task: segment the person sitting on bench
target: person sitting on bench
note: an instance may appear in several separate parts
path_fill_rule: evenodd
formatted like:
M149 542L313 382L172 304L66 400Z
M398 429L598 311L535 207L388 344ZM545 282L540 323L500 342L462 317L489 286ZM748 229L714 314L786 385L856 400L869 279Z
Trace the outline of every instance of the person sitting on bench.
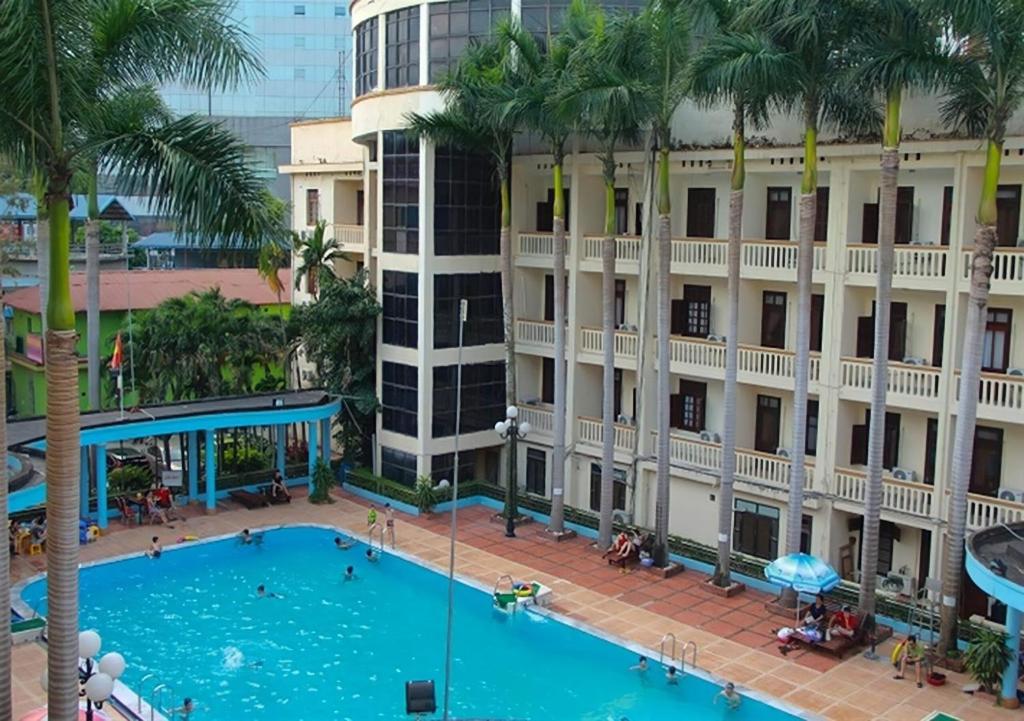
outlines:
M823 594L818 594L815 599L814 603L809 607L807 613L803 619L805 627L814 626L823 631L826 625L827 619L827 610Z
M843 605L840 611L833 615L828 624L828 629L831 633L849 638L853 638L856 634L858 623L857 617L852 612L848 605Z
M609 558L614 561L624 561L630 557L634 550L634 545L628 536L625 532L621 532L616 538L611 547L603 554L603 558Z
M279 501L290 500L290 494L279 470L275 470L271 483L270 490L271 498L275 501Z

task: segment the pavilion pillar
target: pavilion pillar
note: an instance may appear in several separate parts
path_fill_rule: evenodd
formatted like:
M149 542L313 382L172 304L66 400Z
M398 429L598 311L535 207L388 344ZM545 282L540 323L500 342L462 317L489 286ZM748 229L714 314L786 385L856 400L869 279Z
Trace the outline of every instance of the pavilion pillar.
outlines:
M187 442L188 454L187 458L188 468L188 497L190 503L198 501L199 494L198 490L199 464L200 457L197 431L189 431L187 437Z
M330 465L331 455L330 417L320 420L321 454L321 459L325 464Z
M81 450L80 467L81 471L80 490L80 517L89 517L90 511L89 499L90 493L90 479L89 446L82 446Z
M216 435L212 429L204 430L206 450L205 454L206 470L206 509L207 513L214 513L216 509L216 458L215 437Z
M283 424L276 425L276 468L284 479L285 473L286 457L285 453L286 445L286 432L287 426Z
M318 447L318 428L316 422L310 421L308 425L308 489L311 495L313 492L313 476L318 456L317 445Z
M106 530L108 526L107 487L106 448L105 444L101 443L95 445L97 461L95 474L96 478L97 511L98 521L98 525L101 530Z
M1017 695L1017 685L1019 674L1019 659L1021 624L1021 611L1008 605L1007 604L1006 625L1007 634L1006 645L1010 653L1010 661L1004 670L1001 684L1000 705L1006 708L1018 708L1020 704Z

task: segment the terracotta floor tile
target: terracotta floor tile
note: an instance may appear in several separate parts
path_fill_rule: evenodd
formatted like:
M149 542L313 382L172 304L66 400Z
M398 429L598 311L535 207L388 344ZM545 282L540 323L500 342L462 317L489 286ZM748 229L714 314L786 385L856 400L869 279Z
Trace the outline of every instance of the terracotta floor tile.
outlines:
M861 708L844 703L837 703L826 708L823 712L830 719L834 721L871 721L873 714Z

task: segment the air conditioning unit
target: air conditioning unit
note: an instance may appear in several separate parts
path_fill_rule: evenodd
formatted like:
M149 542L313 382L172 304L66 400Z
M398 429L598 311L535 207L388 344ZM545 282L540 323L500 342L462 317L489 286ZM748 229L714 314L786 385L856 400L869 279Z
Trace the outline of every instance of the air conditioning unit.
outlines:
M905 364L917 366L923 366L927 364L926 359L921 357L909 356L904 357L902 362Z
M710 334L706 336L706 340L713 342L726 342L726 336L715 334Z
M897 467L893 469L892 473L894 480L913 482L917 482L916 473L914 470Z
M635 425L635 421L633 417L625 414L620 414L617 417L616 423L623 425Z
M633 515L623 510L614 510L612 516L613 523L616 523L624 525L632 525L633 521Z
M541 401L540 397L535 396L531 396L524 399L521 403L524 405L528 405L532 406L535 405L539 405Z
M908 596L913 594L915 589L913 577L896 573L891 573L884 575L878 575L876 579L876 586L878 591L885 594L904 595Z
M1024 491L1011 488L1001 487L998 492L998 498L1001 500L1020 503L1024 503Z
M782 458L787 459L791 458L791 452L788 448L780 447L776 451L776 455Z
M1024 368L1011 367L1007 369L1006 373L1008 376L1019 377L1024 377Z
M719 434L706 429L701 431L699 435L701 441L716 443L721 443L721 438Z
M932 245L925 240L918 238L914 238L910 243L910 245L915 246L919 246Z

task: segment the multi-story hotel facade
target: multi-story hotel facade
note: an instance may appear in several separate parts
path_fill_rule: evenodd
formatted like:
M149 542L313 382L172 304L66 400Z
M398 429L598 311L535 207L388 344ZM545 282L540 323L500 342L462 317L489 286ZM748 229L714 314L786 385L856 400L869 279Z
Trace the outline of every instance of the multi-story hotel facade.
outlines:
M366 267L383 308L377 351L379 395L376 472L407 484L421 474L450 478L453 460L458 299L467 298L460 449L463 475L504 483L494 423L505 416L496 184L488 160L405 136L406 115L443 107L433 83L469 40L511 11L530 29L541 28L565 6L561 3L354 1L355 93L351 117L293 126L292 188L296 231L324 218L347 254L338 274ZM951 137L938 123L935 98L915 98L905 105L892 301L880 569L888 578L881 590L910 592L941 574L970 256L984 159L979 140ZM807 489L802 530L804 549L831 560L846 577L856 580L863 507L877 259L879 145L827 137L820 147L818 207L814 253ZM802 149L797 121L780 116L748 149L741 263L737 453L733 549L770 559L782 550L790 465L796 313L796 235ZM676 116L671 164L671 533L714 545L723 417L727 215L731 161L729 113L682 107ZM621 518L649 528L654 525L656 428L656 262L648 207L650 159L642 150L622 149L616 185L615 504ZM991 287L967 523L969 530L1024 516L1024 342L1015 322L1024 316L1024 249L1019 248L1024 160L1024 126L1015 117L1006 143L999 200L999 241ZM550 497L554 341L550 157L522 137L512 165L515 330L519 408L534 430L520 447L518 481L523 492ZM600 241L604 216L601 164L585 138L578 138L566 162L568 225L567 439L566 501L574 507L597 510L601 447L602 366ZM962 606L966 615L993 613L985 596L968 584Z

